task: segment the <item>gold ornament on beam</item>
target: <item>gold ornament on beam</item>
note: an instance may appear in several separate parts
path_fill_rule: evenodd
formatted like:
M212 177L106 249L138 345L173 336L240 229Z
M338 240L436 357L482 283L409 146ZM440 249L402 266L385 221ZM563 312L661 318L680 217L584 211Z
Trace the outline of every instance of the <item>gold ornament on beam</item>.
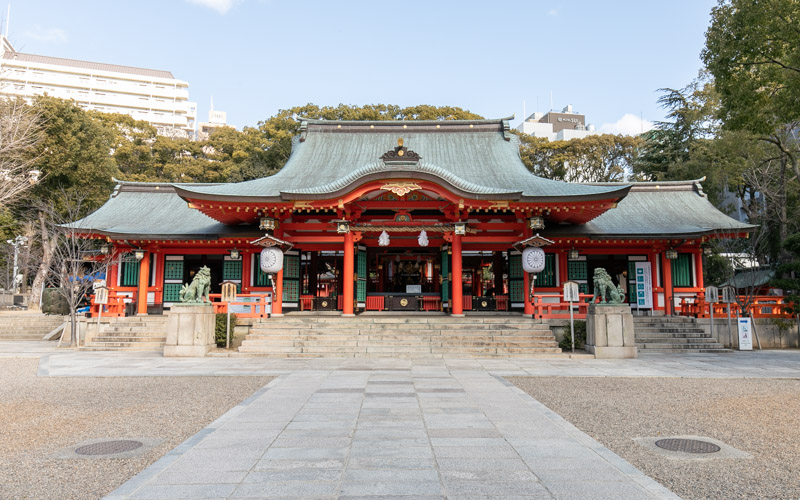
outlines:
M422 189L417 183L407 182L397 182L393 183L388 183L381 186L380 189L392 192L393 193L398 196L403 196L413 191Z

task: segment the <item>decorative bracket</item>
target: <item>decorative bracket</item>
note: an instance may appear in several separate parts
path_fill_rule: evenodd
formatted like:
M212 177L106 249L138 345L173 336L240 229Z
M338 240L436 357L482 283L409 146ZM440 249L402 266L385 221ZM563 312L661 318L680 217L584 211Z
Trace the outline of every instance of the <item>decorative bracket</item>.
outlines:
M409 166L418 164L421 159L421 156L415 152L403 146L403 138L398 138L398 146L393 149L386 152L379 158L388 166Z

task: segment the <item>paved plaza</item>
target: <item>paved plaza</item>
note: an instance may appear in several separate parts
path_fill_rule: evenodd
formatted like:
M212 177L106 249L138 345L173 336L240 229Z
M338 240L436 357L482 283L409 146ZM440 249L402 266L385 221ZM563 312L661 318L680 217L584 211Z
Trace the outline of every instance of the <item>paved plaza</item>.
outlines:
M731 378L754 377L800 378L800 351L773 351L709 355L648 355L635 360L558 359L382 360L349 359L275 360L259 358L167 358L151 353L107 353L60 351L36 343L8 342L0 345L0 356L39 356L39 376L51 376L278 375L273 381L110 494L107 498L250 498L283 497L342 498L409 496L420 498L674 498L678 497L505 380L504 376L719 377Z

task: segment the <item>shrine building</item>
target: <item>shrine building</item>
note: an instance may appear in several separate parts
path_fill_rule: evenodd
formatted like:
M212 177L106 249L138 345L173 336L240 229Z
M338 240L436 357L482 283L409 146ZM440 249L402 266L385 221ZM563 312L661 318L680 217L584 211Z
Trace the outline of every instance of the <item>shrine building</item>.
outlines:
M270 304L267 309L240 307L239 314L264 317L298 311L340 311L344 316L366 311L393 311L442 311L457 316L469 311L509 311L544 319L563 316L562 283L576 280L583 294L591 295L593 270L603 268L628 291L626 300L636 307L669 314L682 298L695 296L703 290L703 253L709 239L746 236L753 228L723 214L708 201L698 180L676 182L575 184L545 179L531 174L520 159L518 138L510 132L508 119L459 121L302 121L288 163L275 175L245 182L222 184L183 184L119 182L106 204L75 224L87 235L105 240L114 257L106 280L112 294L134 304L138 314L159 312L178 301L180 289L202 265L211 268L212 294L219 294L221 282L235 282L243 302ZM530 243L545 250L544 269L534 278L522 269L521 250ZM258 257L266 245L283 249L283 269L272 278L261 270Z

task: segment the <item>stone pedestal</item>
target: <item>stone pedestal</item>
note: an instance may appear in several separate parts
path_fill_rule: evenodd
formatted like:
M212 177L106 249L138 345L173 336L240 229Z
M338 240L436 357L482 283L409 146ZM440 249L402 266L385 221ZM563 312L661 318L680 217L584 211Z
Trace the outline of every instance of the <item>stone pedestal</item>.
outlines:
M203 357L215 344L215 316L213 306L209 305L174 305L168 313L167 334L164 352L164 357Z
M629 304L615 305L590 304L586 320L587 339L585 347L587 352L594 354L597 359L604 359L637 358L637 351L634 338L634 323Z

